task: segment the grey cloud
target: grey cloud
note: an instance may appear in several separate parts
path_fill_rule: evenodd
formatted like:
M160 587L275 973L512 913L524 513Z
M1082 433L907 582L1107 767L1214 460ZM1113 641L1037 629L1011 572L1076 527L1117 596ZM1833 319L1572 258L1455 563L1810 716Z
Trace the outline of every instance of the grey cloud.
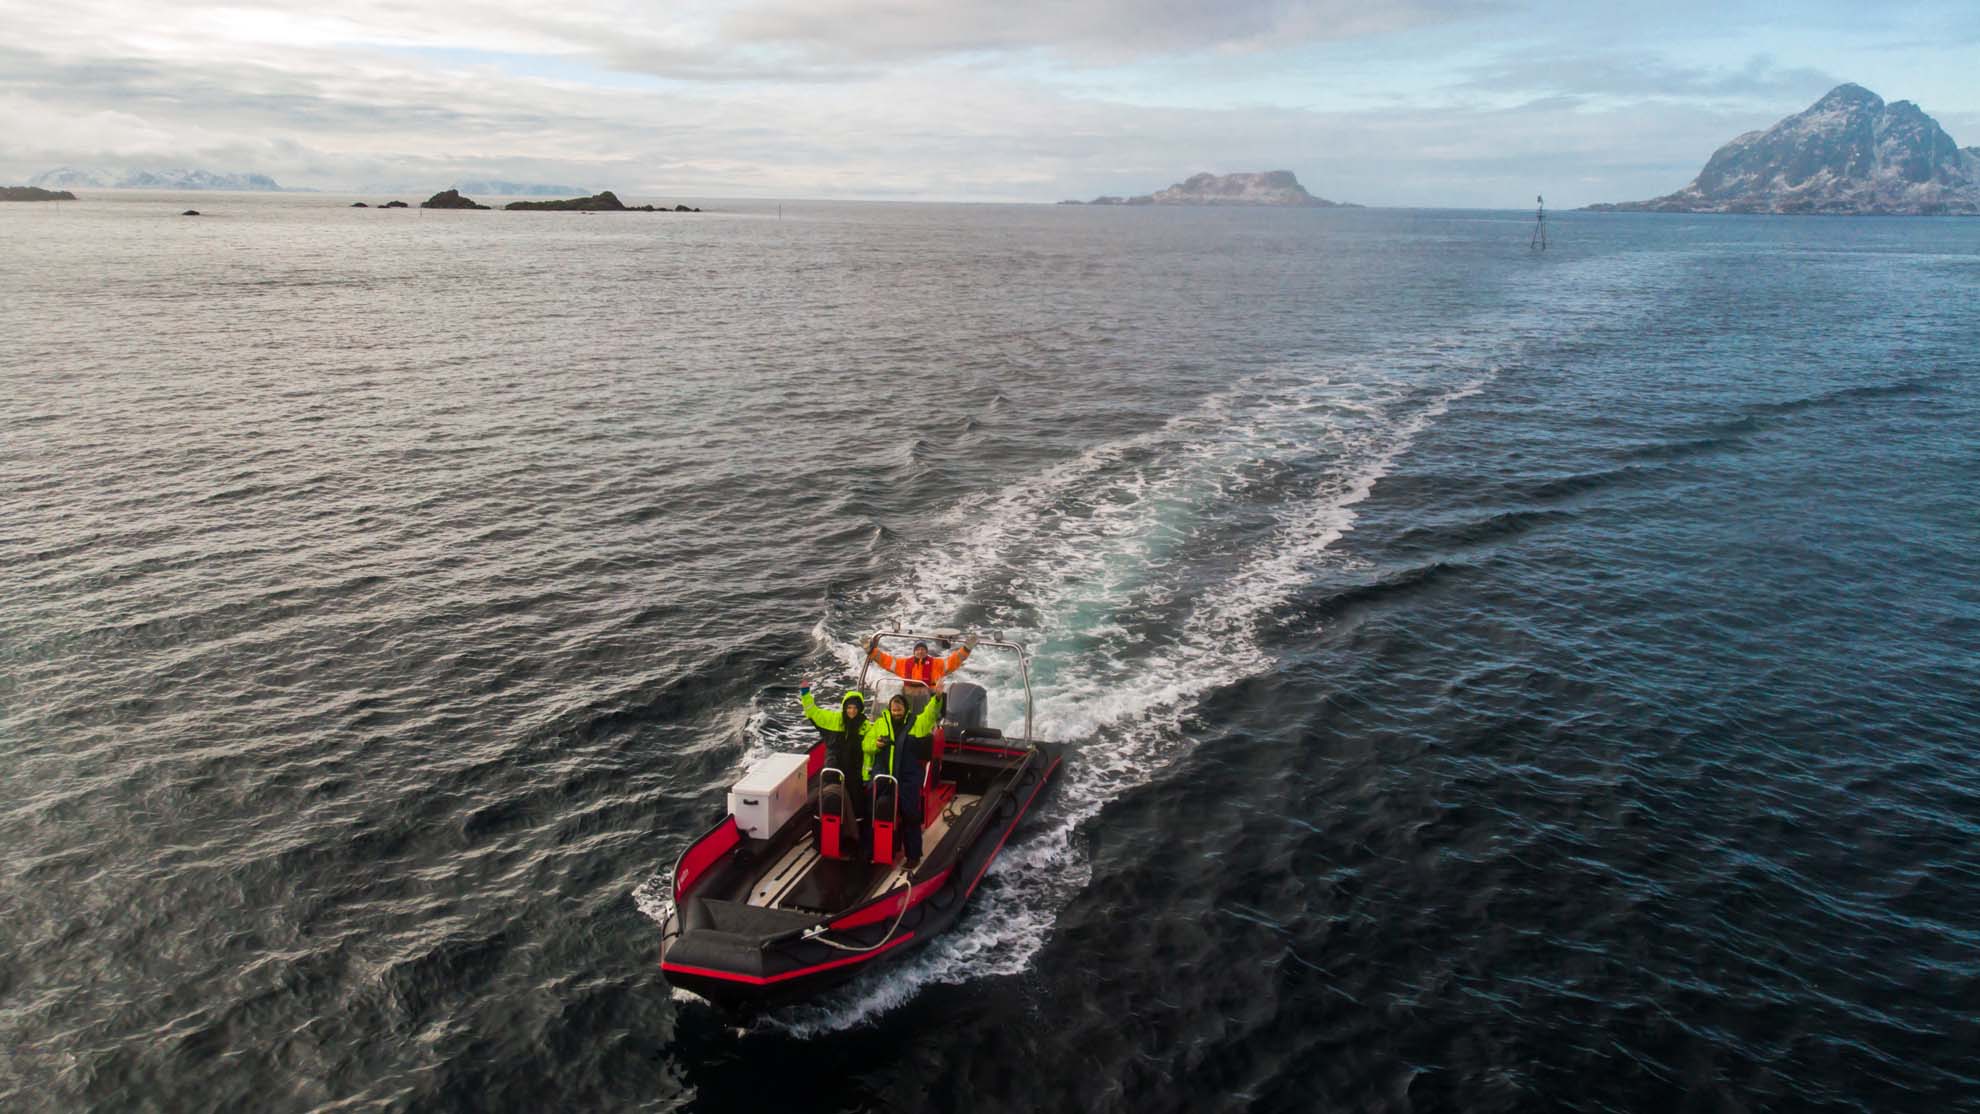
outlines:
M596 43L596 60L607 69L676 81L715 84L751 83L840 84L873 79L881 74L868 65L836 64L798 60L781 51L765 54L746 52L686 51L634 37Z
M550 94L539 94L539 110L513 104L513 95L496 89L473 92L443 81L425 81L419 88L400 83L374 90L353 89L340 70L311 71L241 63L192 63L139 59L107 59L73 62L15 48L0 47L0 89L39 99L54 111L105 109L134 113L160 111L173 117L269 129L276 134L293 131L376 133L408 132L454 136L471 135L486 128L543 129L584 125L590 119L580 98L552 107Z
M1498 6L1479 0L1396 0L1387 4L1359 0L1226 0L1220 4L1193 0L959 0L944 4L905 4L890 0L759 0L722 22L724 36L736 42L774 44L814 58L880 60L1047 48L1087 57L1123 59L1149 55L1224 49L1256 49L1349 38L1453 21Z
M1727 99L1812 99L1843 81L1835 76L1809 67L1782 67L1767 55L1754 55L1740 68L1731 70L1674 64L1660 55L1638 51L1595 51L1526 50L1500 56L1489 64L1473 69L1459 88L1464 90L1563 95Z

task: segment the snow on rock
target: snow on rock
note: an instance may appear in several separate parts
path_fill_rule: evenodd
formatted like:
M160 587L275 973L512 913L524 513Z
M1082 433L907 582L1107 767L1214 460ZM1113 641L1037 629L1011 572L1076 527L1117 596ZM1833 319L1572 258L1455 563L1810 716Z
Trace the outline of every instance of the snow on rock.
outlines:
M1606 211L1868 214L1980 214L1980 149L1961 150L1934 119L1908 100L1888 104L1862 86L1844 83L1807 109L1763 131L1745 133L1720 148L1691 183L1678 192L1648 201L1588 207Z
M62 167L35 176L29 184L44 188L270 191L278 191L282 188L271 178L261 174L218 173L202 169L122 169L114 170Z

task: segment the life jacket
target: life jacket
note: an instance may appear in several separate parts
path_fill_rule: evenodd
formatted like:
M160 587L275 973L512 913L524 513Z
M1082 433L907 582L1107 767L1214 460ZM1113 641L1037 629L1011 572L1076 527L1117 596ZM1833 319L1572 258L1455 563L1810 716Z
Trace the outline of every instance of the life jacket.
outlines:
M907 680L920 682L932 687L945 673L946 669L941 659L932 654L920 662L911 656L901 660L901 667L898 674Z

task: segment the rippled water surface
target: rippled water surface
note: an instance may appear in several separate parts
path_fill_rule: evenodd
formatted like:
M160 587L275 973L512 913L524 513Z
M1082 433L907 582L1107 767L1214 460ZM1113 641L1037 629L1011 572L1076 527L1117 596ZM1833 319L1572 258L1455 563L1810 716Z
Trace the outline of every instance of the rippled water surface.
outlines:
M1980 1103L1980 221L1564 216L1542 256L1516 214L786 204L682 215L377 212L319 196L203 196L95 195L75 204L0 206L0 1047L5 1110L1090 1109L1146 1110L1937 1109ZM954 932L891 969L740 1031L657 977L664 872L750 755L807 741L793 705L799 679L846 680L862 634L893 619L999 628L1034 645L1040 732L1077 748ZM1011 676L985 672L1007 723L1020 715Z

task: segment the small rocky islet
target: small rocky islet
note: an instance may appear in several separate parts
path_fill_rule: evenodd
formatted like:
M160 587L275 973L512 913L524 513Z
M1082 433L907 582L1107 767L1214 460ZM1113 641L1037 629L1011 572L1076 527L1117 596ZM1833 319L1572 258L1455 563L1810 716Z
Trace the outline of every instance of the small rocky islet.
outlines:
M1360 207L1313 196L1301 185L1291 170L1276 170L1261 172L1243 172L1219 175L1204 171L1151 194L1128 197L1104 195L1085 202L1075 200L1061 201L1061 205L1138 206L1222 206L1310 208Z
M504 208L509 211L656 212L699 212L700 210L680 203L671 208L649 204L642 206L625 206L612 191L607 190L592 196L560 200L528 201L518 201L507 204Z
M423 209L469 210L489 210L490 206L477 203L463 196L455 189L449 189L437 193L419 206Z
M653 205L627 206L612 191L608 190L589 196L552 200L512 202L502 207L507 211L628 212L702 212L699 208L681 204L670 207ZM492 206L479 203L464 195L457 189L448 189L435 194L418 207L425 209L456 210L490 210ZM410 207L405 202L396 200L376 206L381 209ZM371 208L366 202L355 202L351 208Z
M0 201L18 201L22 202L43 201L73 201L78 199L73 193L67 190L51 190L30 186L0 186Z

